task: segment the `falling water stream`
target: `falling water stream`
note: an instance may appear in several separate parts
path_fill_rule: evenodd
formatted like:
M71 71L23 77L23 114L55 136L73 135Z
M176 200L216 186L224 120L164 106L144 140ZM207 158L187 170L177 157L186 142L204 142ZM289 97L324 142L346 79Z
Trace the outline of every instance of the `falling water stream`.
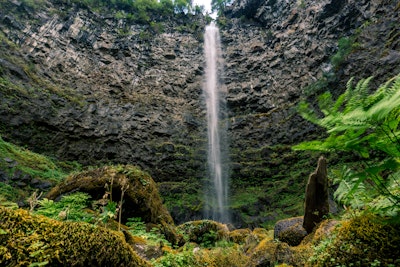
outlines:
M226 128L221 121L222 110L224 102L221 98L221 87L219 73L221 73L222 65L221 47L220 42L219 29L212 23L206 27L204 37L204 53L206 62L205 75L204 92L206 100L208 125L208 162L210 181L206 190L206 207L205 216L214 220L222 222L229 222L229 214L227 210L228 200L228 169L226 166L226 152L227 147L226 140Z

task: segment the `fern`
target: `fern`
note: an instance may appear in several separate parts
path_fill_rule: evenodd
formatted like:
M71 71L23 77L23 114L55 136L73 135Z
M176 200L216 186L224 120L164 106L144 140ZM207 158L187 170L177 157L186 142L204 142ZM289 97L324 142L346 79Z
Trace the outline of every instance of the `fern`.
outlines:
M70 195L63 196L59 202L55 202L46 198L39 200L39 209L34 213L46 216L51 218L60 220L79 221L91 221L94 217L83 210L83 209L87 207L87 203L90 197L87 193L78 192Z
M358 153L365 160L355 165L341 170L341 175L336 175L341 178L337 180L339 187L335 194L338 200L356 207L367 206L373 207L377 211L390 210L391 214L399 211L400 201L400 193L398 189L400 185L400 130L399 126L400 120L400 74L389 80L374 92L370 93L369 84L373 77L361 80L353 89L353 78L348 81L345 92L334 102L330 93L325 93L319 97L319 107L324 117L318 117L318 112L309 108L308 104L303 101L299 107L299 112L306 119L326 129L329 136L324 140L315 140L301 143L292 148L296 150L315 150L328 152L333 151L349 151ZM385 155L378 158L370 155Z

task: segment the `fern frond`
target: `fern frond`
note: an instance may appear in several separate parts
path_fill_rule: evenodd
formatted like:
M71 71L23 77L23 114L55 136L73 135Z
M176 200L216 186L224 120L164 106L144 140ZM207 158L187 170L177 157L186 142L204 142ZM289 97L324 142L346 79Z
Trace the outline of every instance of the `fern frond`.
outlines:
M372 76L368 78L360 80L357 84L355 88L351 91L352 93L348 101L345 110L344 108L344 113L346 113L350 112L355 109L360 107L364 108L364 101L366 98L368 94L369 88L369 84L373 77Z
M372 77L359 81L354 89L352 86L353 78L347 83L345 92L334 103L329 93L322 95L319 102L321 111L325 114L323 118L318 118L315 111L303 110L302 115L307 114L318 125L324 127L329 135L325 140L305 142L293 147L293 149L300 150L339 151L354 151L363 157L365 166L362 171L343 170L335 196L341 201L346 202L354 207L373 206L378 211L387 213L387 211L400 211L400 108L400 74L381 86L375 92L370 93L368 87ZM390 173L390 178L383 177L381 173ZM379 155L379 157L369 159L371 155ZM388 159L382 161L382 154ZM308 108L307 104L303 104L303 108Z

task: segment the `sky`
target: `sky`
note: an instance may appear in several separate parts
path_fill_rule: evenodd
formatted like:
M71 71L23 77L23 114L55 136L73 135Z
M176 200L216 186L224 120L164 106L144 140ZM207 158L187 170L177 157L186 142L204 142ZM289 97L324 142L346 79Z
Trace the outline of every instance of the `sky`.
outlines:
M205 6L206 12L207 10L210 14L211 10L211 0L193 0L193 5L197 5L201 6L201 5Z

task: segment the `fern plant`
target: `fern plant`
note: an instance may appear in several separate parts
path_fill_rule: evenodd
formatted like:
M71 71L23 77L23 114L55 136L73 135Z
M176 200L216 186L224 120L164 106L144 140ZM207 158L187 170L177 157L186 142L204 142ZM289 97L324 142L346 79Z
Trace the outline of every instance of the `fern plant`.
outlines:
M353 78L348 81L345 92L334 101L329 91L319 97L319 104L320 112L310 108L307 102L301 102L299 106L299 112L306 119L326 129L328 136L325 140L315 140L301 143L292 148L296 150L315 150L328 152L335 151L348 151L357 153L363 160L352 165L344 168L338 177L339 187L336 193L336 197L343 202L350 203L357 207L368 205L380 211L390 209L392 214L399 210L400 202L400 130L399 126L400 118L400 75L397 75L378 88L375 92L370 93L369 84L373 77L359 81L353 88Z
M35 213L59 220L78 221L82 221L89 222L93 220L93 216L83 210L87 207L88 201L90 197L87 193L77 192L70 195L66 195L62 197L60 201L55 202L46 198L39 200L39 207Z

